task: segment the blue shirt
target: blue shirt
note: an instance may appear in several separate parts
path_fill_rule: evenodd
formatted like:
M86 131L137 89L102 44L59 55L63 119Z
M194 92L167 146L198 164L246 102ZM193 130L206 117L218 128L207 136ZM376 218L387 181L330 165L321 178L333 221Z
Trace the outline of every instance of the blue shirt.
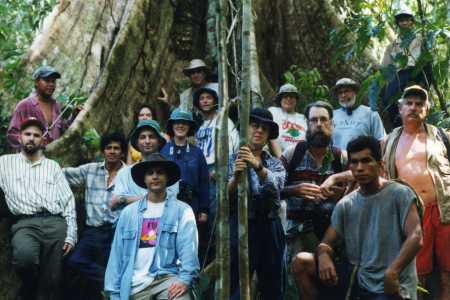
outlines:
M197 146L188 144L183 146L176 146L172 140L166 144L160 152L166 158L176 162L180 169L181 176L180 180L188 184L192 189L193 198L190 204L195 214L202 213L208 213L209 203L209 173L205 158L202 151Z
M333 133L333 145L338 148L346 150L347 144L353 139L359 136L371 136L381 141L385 135L385 130L381 119L377 111L372 111L368 106L361 105L353 111L351 115L348 115L346 111L342 108L337 109L333 111L333 122L334 126Z
M153 277L169 274L176 275L179 281L189 286L198 275L200 267L198 259L198 235L195 218L192 210L189 205L176 199L173 194L166 194L165 207L158 229L154 257L148 273ZM147 201L145 197L127 206L121 214L118 221L105 275L105 290L109 295L111 300L129 300L135 261L142 228L143 214L147 208Z
M249 168L249 177L248 177L250 189L251 197L249 200L249 210L248 215L250 219L260 215L260 212L267 216L272 217L278 216L277 210L280 208L280 193L284 186L286 174L285 169L281 161L277 158L272 156L267 152L263 150L262 155L262 162L267 171L267 177L261 181L253 168ZM238 154L233 154L229 161L228 168L229 179L233 177L234 164Z
M71 186L85 186L85 192L86 224L89 226L100 226L106 223L114 223L118 217L118 211L111 211L109 207L109 202L112 196L112 191L114 188L115 179L109 185L107 184L109 175L108 171L105 167L105 162L99 162L97 163L89 163L73 168L64 168L63 171L67 180Z

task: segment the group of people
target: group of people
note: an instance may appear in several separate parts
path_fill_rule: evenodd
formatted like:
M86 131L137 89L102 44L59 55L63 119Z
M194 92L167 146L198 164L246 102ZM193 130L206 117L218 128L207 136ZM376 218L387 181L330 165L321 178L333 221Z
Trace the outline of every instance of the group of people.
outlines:
M251 109L247 145L240 145L236 125L228 119L230 158L228 172L228 191L231 210L229 214L231 263L230 299L239 299L239 245L237 205L237 185L245 177L249 180L248 224L249 266L251 274L256 273L258 293L262 299L285 299L288 272L294 277L302 299L407 299L414 300L422 297L417 285L428 288L427 278L435 270L438 274L439 300L450 299L450 192L449 137L443 130L425 122L431 103L427 90L417 84L404 88L398 104L398 116L403 123L387 135L378 113L357 101L359 84L351 78L340 78L331 90L340 105L336 108L324 100L307 104L304 114L296 112L301 96L294 84L281 85L271 108L255 108ZM193 286L198 279L201 262L211 262L217 203L216 176L216 133L219 117L218 83L208 81L208 67L201 59L193 59L184 71L192 86L181 94L179 106L173 108L165 130L161 129L152 106L144 105L137 109L135 126L127 140L122 133L107 132L101 138L102 161L62 169L56 162L45 157L43 150L48 143L59 138L71 122L60 117L61 106L53 97L59 73L47 65L34 71L35 93L17 104L8 132L8 142L17 153L0 156L0 186L14 220L11 229L12 264L23 282L17 299L70 299L70 292L61 288L64 268L69 268L87 280L94 299L193 299ZM84 187L85 224L82 233L78 235L75 202L71 187ZM413 17L411 13L397 14L399 26Z

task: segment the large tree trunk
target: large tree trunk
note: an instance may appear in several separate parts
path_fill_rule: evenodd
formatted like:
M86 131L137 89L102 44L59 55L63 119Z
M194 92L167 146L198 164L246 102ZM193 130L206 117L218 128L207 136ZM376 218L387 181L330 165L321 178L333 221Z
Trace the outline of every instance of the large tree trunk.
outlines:
M132 117L135 109L140 103L149 102L156 104L159 121L163 121L168 112L167 107L155 100L159 95L161 87L165 87L173 103L178 102L178 95L186 79L180 71L190 58L202 57L215 51L208 51L206 27L208 0L188 0L184 1L168 0L98 0L94 1L74 0L61 0L44 24L25 59L25 63L30 71L35 67L45 61L60 70L63 76L59 83L58 92L84 94L88 96L85 108L62 138L49 145L47 153L51 157L56 158L64 165L74 165L82 162L81 139L84 129L94 128L100 133L110 130L121 130L127 134L133 126ZM328 41L329 30L340 23L331 0L254 0L255 29L261 84L261 91L266 103L270 103L276 89L282 82L282 75L293 63L307 69L316 67L321 71L327 84L332 84L338 76L358 76L359 66L333 65L329 59L332 49ZM11 278L7 266L6 228L1 232L0 265L0 298L5 299L15 290L10 286Z

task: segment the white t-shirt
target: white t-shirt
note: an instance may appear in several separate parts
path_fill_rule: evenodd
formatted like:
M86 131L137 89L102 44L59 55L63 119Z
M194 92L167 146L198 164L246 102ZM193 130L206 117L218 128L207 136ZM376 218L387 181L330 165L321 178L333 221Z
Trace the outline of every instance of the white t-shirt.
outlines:
M140 237L139 246L135 261L131 287L132 287L131 294L135 294L141 291L147 287L152 283L153 279L150 275L150 267L153 261L157 239L157 235L159 222L164 210L165 201L158 203L147 202L147 208L143 215L142 227Z
M291 146L296 145L300 141L305 140L306 136L307 125L307 121L304 115L296 112L292 113L288 113L283 111L280 107L275 107L271 106L273 107L269 107L269 111L272 113L274 120L279 126L279 135L277 141L281 147L282 151L284 151Z
M207 164L211 165L215 163L215 128L219 125L217 124L219 115L218 114L211 120L204 120L201 126L197 131L195 137L197 145L202 151L205 157ZM229 150L230 155L238 151L239 145L239 135L237 130L233 122L229 118L228 121Z

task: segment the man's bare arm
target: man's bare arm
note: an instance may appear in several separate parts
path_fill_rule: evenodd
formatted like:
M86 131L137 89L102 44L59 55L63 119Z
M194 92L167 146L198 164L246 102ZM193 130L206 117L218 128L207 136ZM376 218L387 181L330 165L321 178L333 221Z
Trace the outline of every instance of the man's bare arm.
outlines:
M332 259L334 252L333 248L335 244L339 237L338 233L334 228L329 226L322 241L318 246L316 252L318 261L319 275L320 279L327 285L336 285L338 280L336 271L335 266Z
M349 170L340 173L334 174L328 177L322 184L320 188L322 193L325 197L332 197L336 195L337 190L341 190L342 188L336 186L339 184L344 183L342 184L347 184L354 181L353 173Z
M404 227L404 232L406 239L403 244L398 255L385 271L385 292L388 294L395 294L399 292L399 275L408 264L412 261L423 244L423 237L419 214L416 205L412 204L407 216Z

